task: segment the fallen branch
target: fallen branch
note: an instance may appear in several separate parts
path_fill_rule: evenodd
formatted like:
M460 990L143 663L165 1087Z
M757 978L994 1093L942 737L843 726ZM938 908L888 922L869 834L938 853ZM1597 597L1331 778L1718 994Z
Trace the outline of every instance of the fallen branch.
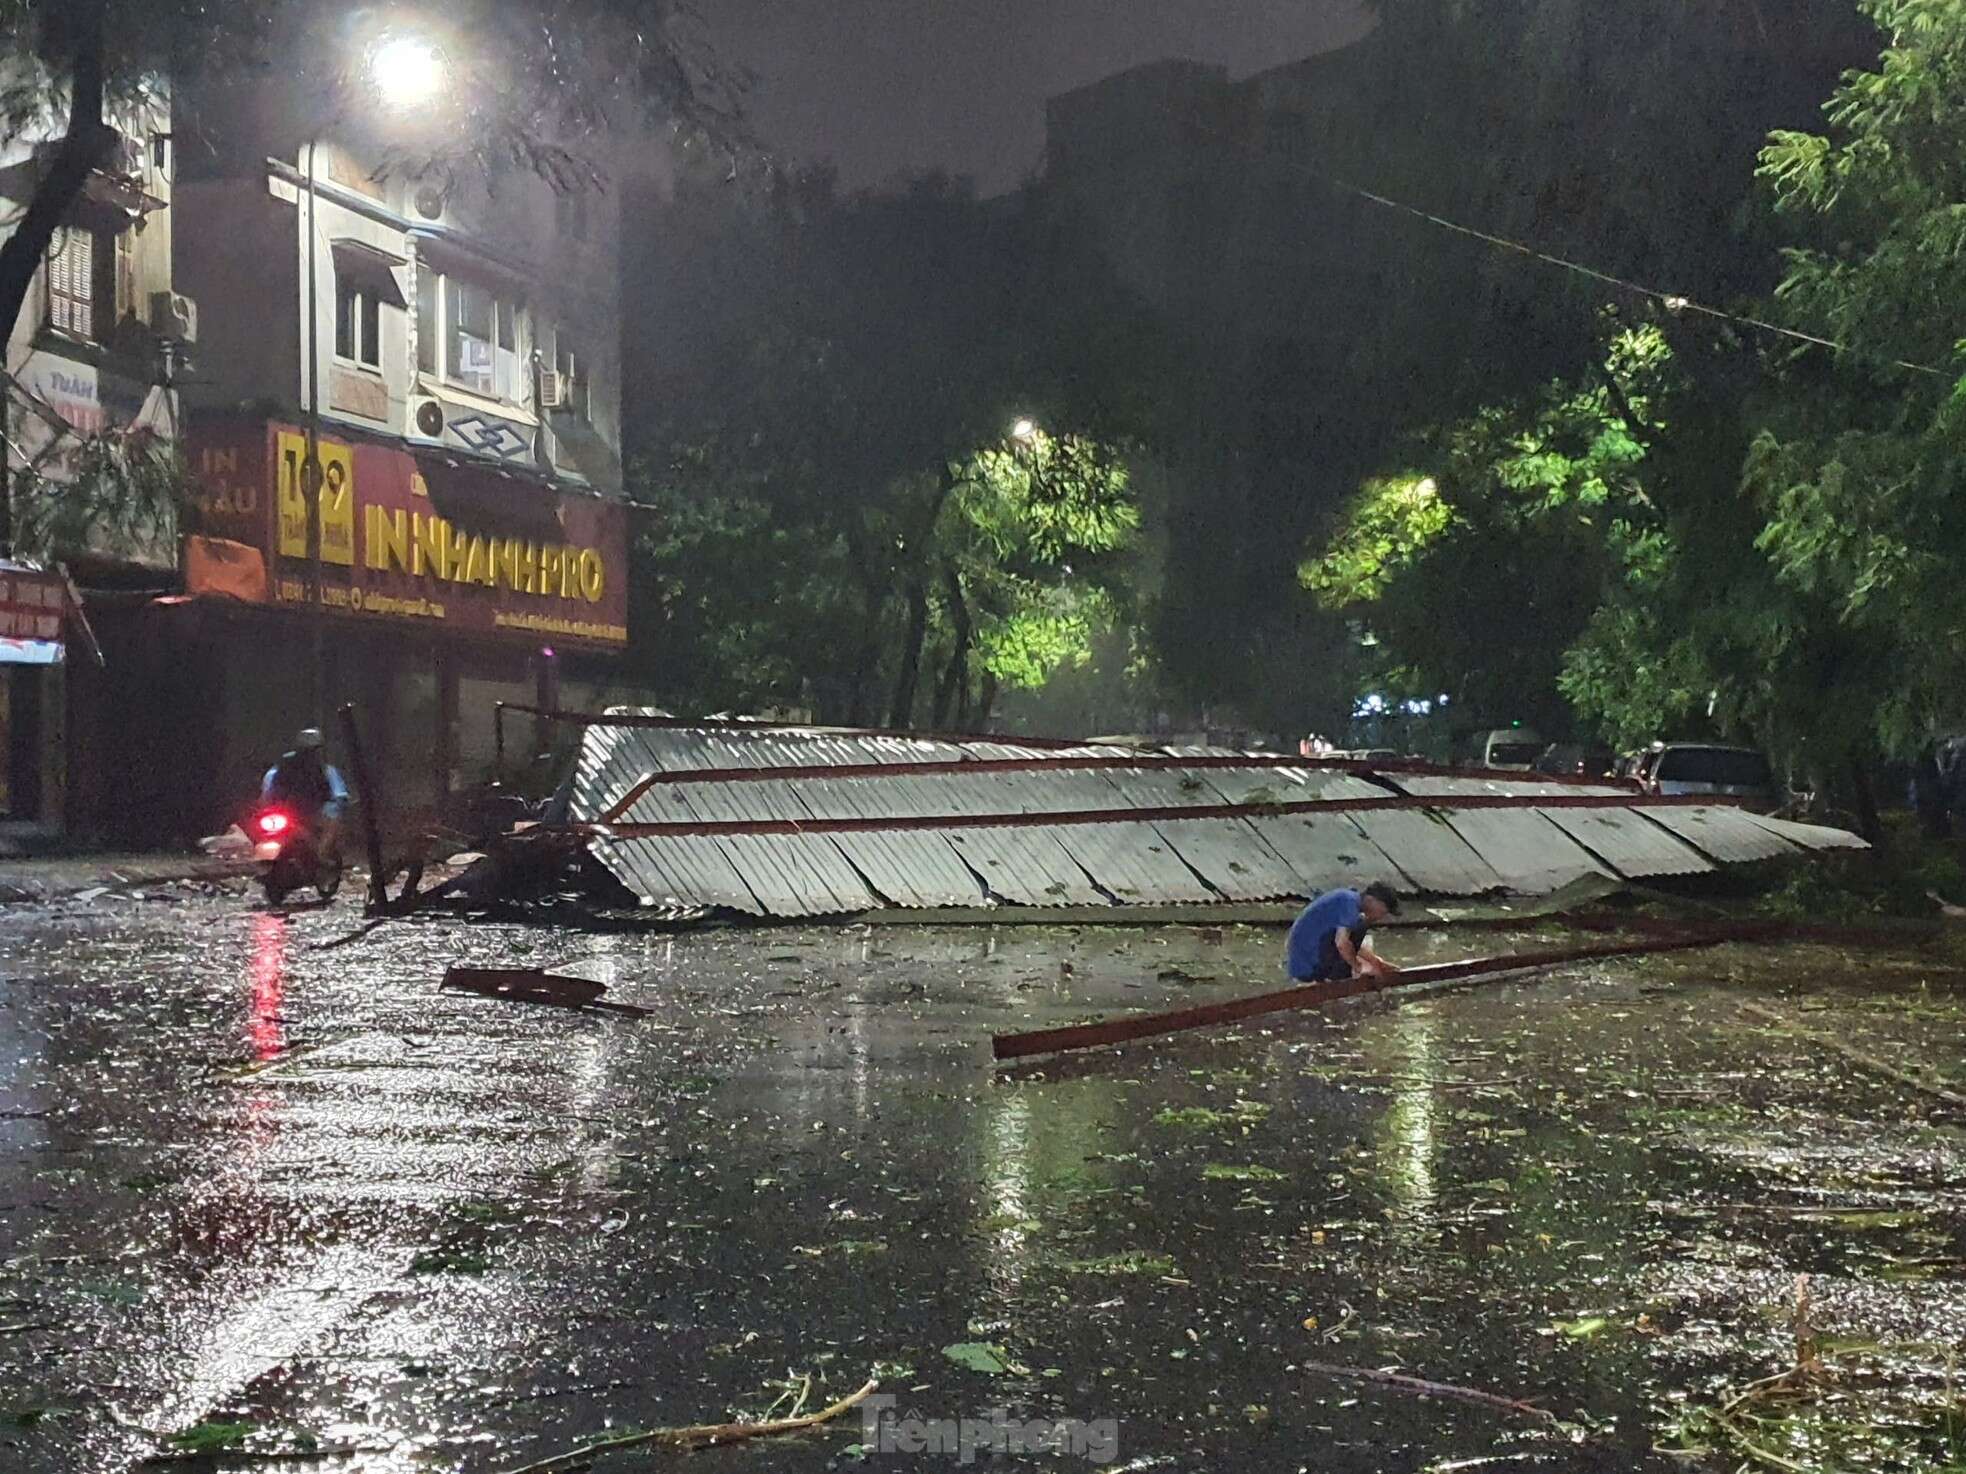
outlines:
M1456 1400L1489 1407L1553 1424L1561 1422L1556 1415L1531 1403L1478 1389L1427 1380L1395 1372L1349 1367L1318 1362L1301 1363L1305 1370L1317 1374L1380 1385L1416 1396Z
M994 1058L1001 1060L1094 1047L1241 1020L1272 1013L1310 1007L1378 991L1509 972L1539 971L1580 961L1702 948L1738 941L1766 940L1786 934L1782 923L1755 922L1723 928L1566 949L1501 955L1406 969L1390 977L1362 976L1331 982L1316 983L1187 1009L1136 1015L1059 1028L993 1036Z
M814 1413L769 1421L727 1423L652 1430L598 1441L564 1453L514 1469L508 1474L550 1474L575 1468L603 1455L627 1449L659 1444L685 1451L802 1431L836 1419L869 1397L879 1386L878 1379L871 1378L855 1392Z
M394 917L384 915L365 922L362 926L339 937L323 942L313 944L310 950L334 950L365 938L391 921Z
M1966 1095L1930 1081L1917 1073L1899 1066L1850 1044L1837 1036L1806 1028L1791 1016L1757 1003L1742 1003L1743 1011L1754 1017L1776 1025L1797 1037L1830 1050L1862 1067L1957 1107L1966 1108Z

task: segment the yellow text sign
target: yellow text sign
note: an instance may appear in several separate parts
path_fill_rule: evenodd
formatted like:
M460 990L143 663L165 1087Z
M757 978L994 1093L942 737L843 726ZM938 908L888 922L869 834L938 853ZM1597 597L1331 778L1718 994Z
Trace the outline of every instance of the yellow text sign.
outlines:
M317 444L322 476L320 504L320 556L323 562L350 567L355 563L355 499L352 450L347 446L322 440ZM305 558L309 554L308 519L305 472L307 449L305 435L283 430L278 434L277 471L278 552L282 557Z

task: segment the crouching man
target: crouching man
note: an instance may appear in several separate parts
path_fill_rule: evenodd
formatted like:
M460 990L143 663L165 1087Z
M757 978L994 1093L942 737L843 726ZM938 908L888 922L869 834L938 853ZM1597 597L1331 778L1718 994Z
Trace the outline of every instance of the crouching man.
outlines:
M1314 899L1292 925L1287 941L1287 968L1291 979L1304 982L1341 980L1361 975L1391 976L1400 971L1380 958L1365 942L1370 928L1399 912L1398 893L1382 882L1373 882L1361 890L1336 888Z

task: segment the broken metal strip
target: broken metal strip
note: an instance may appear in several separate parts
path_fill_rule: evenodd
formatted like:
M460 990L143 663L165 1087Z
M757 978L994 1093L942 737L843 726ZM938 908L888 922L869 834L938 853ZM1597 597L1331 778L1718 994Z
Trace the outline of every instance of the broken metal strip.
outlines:
M993 1057L1003 1060L1103 1046L1321 1004L1373 992L1495 974L1554 967L1589 960L1705 948L1730 942L1768 940L1784 935L1788 929L1780 922L1758 922L1701 932L1582 947L1503 955L1408 969L1390 977L1361 976L1332 982L1316 983L1181 1010L1133 1015L1080 1025L992 1036Z
M1717 806L1714 797L1705 795L1633 796L1566 795L1537 798L1474 795L1450 800L1404 796L1297 801L1271 804L1236 804L959 815L903 815L846 819L783 820L776 819L608 824L578 823L574 826L608 839L853 832L912 829L931 830L1051 826L1214 819L1240 819L1310 813L1387 810L1435 811L1448 816L1459 810L1480 808L1545 809L1551 808L1614 809Z
M1229 755L1187 757L1144 753L1121 756L1067 755L1025 758L981 758L920 762L878 762L787 767L757 767L654 771L645 776L633 793L637 798L651 786L719 781L744 782L748 781L859 778L1076 770L1138 771L1247 769L1263 771L1285 769L1336 771L1375 770L1364 764L1337 765L1281 756ZM1618 790L1619 796L1636 796L1636 790Z

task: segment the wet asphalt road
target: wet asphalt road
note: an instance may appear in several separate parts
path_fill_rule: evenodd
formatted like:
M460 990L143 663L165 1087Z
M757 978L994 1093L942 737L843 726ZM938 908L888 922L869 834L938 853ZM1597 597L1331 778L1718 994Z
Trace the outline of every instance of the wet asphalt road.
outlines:
M1698 1410L1795 1360L1797 1275L1810 1275L1805 1334L1848 1374L1801 1418L1757 1426L1764 1450L1808 1467L1932 1468L1946 1453L1947 1359L1966 1337L1966 1159L1956 1110L1781 1024L1959 1075L1966 981L1911 953L1851 978L1848 959L1821 950L1732 948L1287 1016L1002 1077L987 1062L990 1032L1275 986L1279 932L861 929L602 937L450 922L392 926L343 949L317 950L357 922L353 906L276 916L233 898L166 895L0 913L0 1470L97 1474L163 1454L188 1467L506 1471L613 1431L761 1415L801 1376L818 1406L878 1371L898 1413L1086 1421L1079 1448L980 1452L979 1467L1346 1471L1683 1468L1655 1445L1701 1444ZM567 964L655 1013L640 1021L435 993L449 961ZM822 1431L688 1457L700 1471L957 1468L955 1454L874 1448L856 1415ZM1563 1424L1312 1373L1306 1363L1386 1368L1538 1402ZM1530 946L1529 935L1433 933L1388 941L1395 959ZM200 1436L307 1458L191 1457ZM667 1453L617 1457L601 1469L671 1468Z

